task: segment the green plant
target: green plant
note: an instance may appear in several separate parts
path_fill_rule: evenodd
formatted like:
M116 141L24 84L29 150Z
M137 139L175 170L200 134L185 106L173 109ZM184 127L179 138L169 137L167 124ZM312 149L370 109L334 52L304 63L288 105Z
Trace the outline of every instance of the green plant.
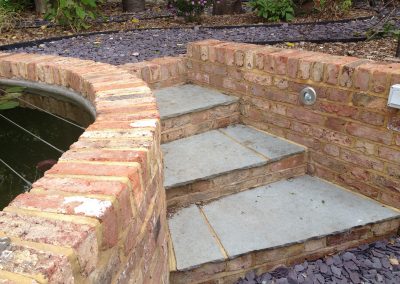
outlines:
M0 6L0 33L1 33L8 30L13 28L15 25L19 17L18 13L8 10Z
M173 7L177 10L177 14L178 16L182 16L184 17L186 21L199 21L200 17L200 16L204 11L204 9L212 4L212 0L173 0L171 3Z
M50 5L48 12L45 17L45 18L53 21L59 24L64 26L68 26L74 31L78 31L82 29L86 29L90 27L90 21L94 19L98 16L98 3L102 3L102 0L54 0Z
M352 5L352 0L314 0L314 7L317 11L325 13L331 13L337 16L337 15L341 15L347 13L350 9Z
M294 16L294 4L292 0L250 0L249 4L253 11L256 11L257 15L261 17L270 21L275 21L282 20L289 21L293 20Z
M1 89L0 87L0 110L2 110L11 109L19 106L19 103L17 99L21 96L23 91L26 88L17 86L15 87L9 87Z
M34 3L34 0L0 0L0 8L6 9L6 10L14 12L19 12L27 8L29 8L33 7Z

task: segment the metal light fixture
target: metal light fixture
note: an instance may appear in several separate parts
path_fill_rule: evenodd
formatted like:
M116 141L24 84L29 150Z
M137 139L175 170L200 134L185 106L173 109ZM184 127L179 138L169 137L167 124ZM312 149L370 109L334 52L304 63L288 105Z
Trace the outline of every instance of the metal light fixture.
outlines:
M317 98L317 95L315 90L311 87L306 87L300 91L300 98L301 102L305 105L313 105L315 102Z

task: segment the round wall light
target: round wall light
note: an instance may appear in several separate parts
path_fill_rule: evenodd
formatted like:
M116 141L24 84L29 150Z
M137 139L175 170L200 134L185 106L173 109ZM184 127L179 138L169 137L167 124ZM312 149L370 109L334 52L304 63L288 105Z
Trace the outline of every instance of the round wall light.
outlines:
M301 102L305 105L312 105L316 102L317 96L316 91L311 87L306 87L300 91L300 98Z

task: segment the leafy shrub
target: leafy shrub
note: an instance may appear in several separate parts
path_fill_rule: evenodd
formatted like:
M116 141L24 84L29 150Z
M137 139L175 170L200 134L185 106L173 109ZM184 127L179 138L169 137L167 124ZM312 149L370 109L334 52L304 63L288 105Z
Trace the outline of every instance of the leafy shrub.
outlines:
M249 4L253 11L256 11L257 15L261 17L270 21L276 21L280 20L291 21L294 17L294 4L292 0L250 0Z
M352 0L314 0L314 6L318 11L326 13L332 13L335 15L339 15L344 14L348 12L352 5Z
M50 8L47 14L46 13L46 18L64 26L68 26L74 31L78 31L82 29L87 29L90 25L90 20L95 19L98 14L98 3L103 2L96 0L55 0L50 4Z
M1 33L8 30L13 28L15 25L19 17L18 13L9 10L5 8L0 6L0 33Z
M18 12L23 10L27 8L32 8L34 5L34 0L0 0L0 8L2 8L6 10L14 12Z
M184 17L186 21L199 21L200 16L204 11L205 8L211 6L213 1L211 0L173 0L171 3L174 8L176 8L178 17L179 16L183 16Z

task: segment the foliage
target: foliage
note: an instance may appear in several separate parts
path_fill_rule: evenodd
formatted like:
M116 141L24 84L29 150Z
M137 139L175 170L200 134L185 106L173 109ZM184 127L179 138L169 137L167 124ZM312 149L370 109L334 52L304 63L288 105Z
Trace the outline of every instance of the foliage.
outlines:
M74 31L78 31L84 29L90 28L90 20L94 20L98 15L98 3L102 3L102 0L54 0L50 5L48 12L45 17L59 24L64 26L68 26Z
M20 105L17 99L21 96L23 91L26 88L17 86L15 87L9 87L1 89L0 90L0 110L12 109Z
M318 11L325 13L331 13L335 15L341 15L347 13L350 9L352 5L352 0L314 0L314 8Z
M292 0L250 0L249 3L250 7L256 12L258 16L271 21L275 21L282 20L289 21L293 20L294 16L294 4Z
M205 8L211 6L213 1L211 0L174 0L172 1L171 2L172 6L176 8L178 16L182 16L184 17L186 21L199 21L200 16L204 11Z
M395 21L391 20L392 21L388 21L383 24L382 28L378 28L374 27L369 29L366 34L369 40L370 39L386 37L392 37L400 39L400 29L396 27Z
M0 8L2 8L8 11L17 12L19 12L27 8L32 8L34 4L34 0L0 0Z
M8 10L1 6L0 7L0 33L1 33L14 27L19 16L18 13Z

